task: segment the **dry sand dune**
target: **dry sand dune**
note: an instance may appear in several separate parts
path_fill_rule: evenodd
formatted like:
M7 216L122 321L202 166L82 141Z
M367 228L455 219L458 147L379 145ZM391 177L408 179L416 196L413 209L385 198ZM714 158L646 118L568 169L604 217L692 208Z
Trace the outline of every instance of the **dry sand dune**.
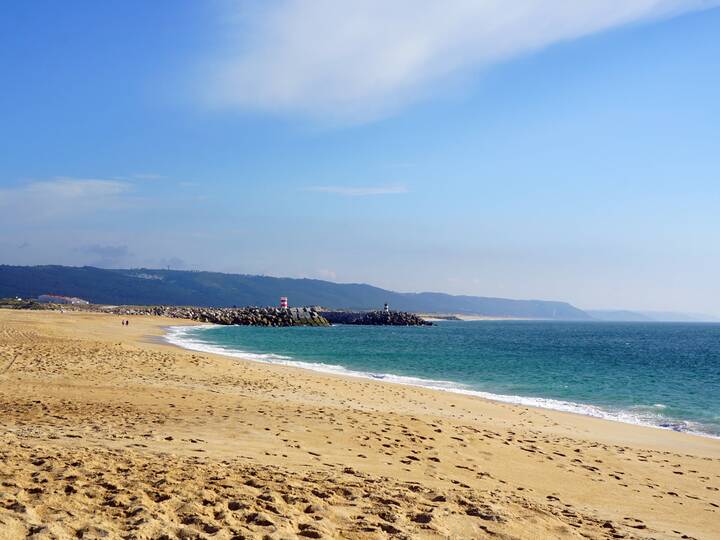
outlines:
M126 328L117 317L99 314L41 313L0 310L0 538L551 538L720 538L720 441L391 384L322 375L297 369L251 363L175 349L150 338L178 321L136 316Z

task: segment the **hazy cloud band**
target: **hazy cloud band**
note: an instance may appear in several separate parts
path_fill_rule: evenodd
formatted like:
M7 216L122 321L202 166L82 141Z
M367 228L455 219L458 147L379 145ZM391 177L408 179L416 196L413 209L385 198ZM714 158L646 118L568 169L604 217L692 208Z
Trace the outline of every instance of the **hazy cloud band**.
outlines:
M631 23L641 22L719 5L718 0L518 0L511 2L496 0L455 0L444 2L432 0L285 0L259 4L254 8L235 6L225 17L230 23L230 42L221 59L216 59L209 75L203 79L205 97L214 105L281 112L305 113L360 120L376 117L432 92L435 85L454 76L565 40L572 39Z

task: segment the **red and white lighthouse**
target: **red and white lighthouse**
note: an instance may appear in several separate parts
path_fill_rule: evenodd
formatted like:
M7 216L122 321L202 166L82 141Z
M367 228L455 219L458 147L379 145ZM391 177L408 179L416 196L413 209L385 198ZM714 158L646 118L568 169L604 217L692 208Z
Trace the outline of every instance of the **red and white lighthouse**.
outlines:
M288 298L284 296L282 297L280 297L280 308L288 309Z

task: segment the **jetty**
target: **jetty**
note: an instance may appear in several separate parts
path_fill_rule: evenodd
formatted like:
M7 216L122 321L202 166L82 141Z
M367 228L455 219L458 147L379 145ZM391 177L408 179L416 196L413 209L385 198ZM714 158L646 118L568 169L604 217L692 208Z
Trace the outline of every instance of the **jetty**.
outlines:
M65 304L17 299L0 299L0 308L63 311L84 311L110 313L122 316L148 315L191 320L212 324L277 327L304 326L314 326L321 327L335 324L385 326L427 326L433 324L412 313L384 309L375 311L354 311L326 310L316 307L213 307L160 305L138 306L112 306L97 304Z
M333 324L388 326L432 326L432 322L428 321L413 313L384 309L375 311L320 311L320 315Z

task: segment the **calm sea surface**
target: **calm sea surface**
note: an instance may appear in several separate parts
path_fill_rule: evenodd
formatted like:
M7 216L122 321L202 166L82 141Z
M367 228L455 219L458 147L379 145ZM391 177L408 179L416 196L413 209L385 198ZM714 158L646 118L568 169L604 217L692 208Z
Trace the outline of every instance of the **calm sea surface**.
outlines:
M523 321L441 322L432 327L375 327L353 326L273 328L226 326L171 328L167 340L188 348L252 358L259 361L293 365L324 371L360 376L472 394L499 400L563 410L629 422L720 437L720 324L527 322Z

